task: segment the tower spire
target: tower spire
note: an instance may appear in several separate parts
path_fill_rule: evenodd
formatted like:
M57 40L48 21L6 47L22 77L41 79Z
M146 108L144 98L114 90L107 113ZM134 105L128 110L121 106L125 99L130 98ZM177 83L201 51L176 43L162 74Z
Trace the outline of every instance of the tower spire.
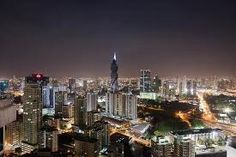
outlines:
M114 52L113 59L114 60L116 60L116 52Z

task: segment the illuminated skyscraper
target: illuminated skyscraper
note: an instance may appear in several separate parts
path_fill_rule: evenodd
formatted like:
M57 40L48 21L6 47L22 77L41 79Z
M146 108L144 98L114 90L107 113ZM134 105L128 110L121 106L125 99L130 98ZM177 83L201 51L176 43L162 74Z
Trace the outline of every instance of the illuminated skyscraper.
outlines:
M23 106L23 111L24 109L23 116L23 121L24 139L23 137L25 143L35 146L37 146L38 142L38 133L40 129L41 125L42 113L42 93L39 84L35 84L31 83L32 84L26 84L25 89L24 87Z
M145 69L147 70L141 70L140 73L140 92L151 92L151 73L149 69Z
M23 100L23 133L24 131L23 139L24 143L28 145L26 147L30 146L32 148L36 148L38 147L39 139L39 132L41 127L42 113L42 109L43 105L42 104L42 87L45 86L49 83L49 77L45 77L41 74L32 74L32 76L29 76L25 78L25 84Z
M114 53L113 59L111 65L111 90L113 93L117 91L118 91L118 75L117 71L118 73L118 68L116 56L116 53Z

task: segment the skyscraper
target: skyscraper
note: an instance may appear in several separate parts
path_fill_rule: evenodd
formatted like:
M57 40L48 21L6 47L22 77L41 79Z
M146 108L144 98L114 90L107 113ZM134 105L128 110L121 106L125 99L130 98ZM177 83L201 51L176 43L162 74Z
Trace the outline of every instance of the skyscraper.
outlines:
M144 69L146 70L141 70L140 73L140 92L151 92L151 73L149 69Z
M86 124L86 109L85 105L86 103L86 99L83 97L79 96L75 98L74 113L74 123L77 127L78 126L79 129L83 130L85 128Z
M91 93L87 93L87 109L86 107L87 112L92 111L98 110L97 109L97 93L89 92Z
M39 132L41 127L42 113L42 106L43 108L42 101L42 87L47 85L49 82L49 77L46 77L41 74L36 73L31 75L33 76L29 76L25 78L25 84L23 100L23 111L24 109L23 116L23 133L24 131L23 140L26 145L27 143L26 147L36 148L38 147L39 137Z
M153 79L153 84L152 85L154 92L159 92L161 85L161 81L157 74L156 74Z
M38 142L38 133L40 129L41 125L42 111L42 96L41 89L39 85L39 84L32 83L30 84L26 84L25 89L24 87L23 106L23 111L24 109L23 116L23 122L24 138L24 142L26 142L28 144L35 146L37 146Z
M118 75L117 71L118 73L118 68L116 56L116 53L114 53L113 59L111 65L111 90L113 93L117 91L118 91Z

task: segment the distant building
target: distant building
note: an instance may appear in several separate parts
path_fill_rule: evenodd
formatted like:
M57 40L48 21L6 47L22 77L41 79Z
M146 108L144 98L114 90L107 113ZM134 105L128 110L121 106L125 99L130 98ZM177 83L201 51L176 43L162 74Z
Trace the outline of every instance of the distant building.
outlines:
M136 96L131 94L113 93L106 93L106 112L107 114L113 116L117 116L132 119L136 119L137 117L137 98Z
M74 108L73 110L74 106L71 104L67 104L69 105L63 105L62 111L63 110L62 114L63 118L71 118L74 116L73 113Z
M113 58L111 65L111 91L114 93L118 91L118 72L117 74L118 70L118 68L116 54L115 52Z
M90 92L88 93L87 94L87 107L86 108L87 112L92 111L96 111L97 109L97 101L98 97L96 93Z
M140 92L151 92L151 73L149 69L144 69L146 70L140 70L140 85L139 89L140 87Z
M195 97L197 94L197 83L198 82L194 81L192 83L193 92L192 93Z
M65 102L65 96L66 92L62 91L59 91L55 93L55 114L58 115L62 115L63 110L63 106Z
M161 80L158 76L157 74L156 74L153 79L152 87L154 92L156 92L156 93L160 91L161 84Z
M192 95L192 82L193 81L189 80L187 82L187 94L188 96Z
M71 93L75 93L76 85L76 80L72 78L70 79L69 80L69 85L68 89L69 87L69 92Z
M82 130L85 128L86 124L86 99L83 97L79 96L75 98L74 111L74 124L77 126Z

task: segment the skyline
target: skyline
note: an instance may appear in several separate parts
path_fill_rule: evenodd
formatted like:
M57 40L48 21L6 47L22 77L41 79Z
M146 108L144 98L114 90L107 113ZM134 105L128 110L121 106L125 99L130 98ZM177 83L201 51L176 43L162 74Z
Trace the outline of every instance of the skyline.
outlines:
M234 60L236 56L235 51L236 22L235 18L236 12L234 1L222 1L218 0L213 3L202 1L183 2L157 1L150 1L148 4L143 1L131 2L119 1L86 2L70 1L71 2L55 1L40 1L35 2L27 1L22 2L16 1L0 1L0 34L0 48L1 58L0 77L9 77L13 75L22 76L27 75L33 72L40 72L57 77L65 76L86 77L101 77L105 76L109 77L109 66L112 59L113 52L117 52L117 57L119 68L119 75L122 77L131 77L138 76L140 69L149 68L153 73L157 73L162 76L193 75L201 76L202 75L236 76L235 69L236 64Z

